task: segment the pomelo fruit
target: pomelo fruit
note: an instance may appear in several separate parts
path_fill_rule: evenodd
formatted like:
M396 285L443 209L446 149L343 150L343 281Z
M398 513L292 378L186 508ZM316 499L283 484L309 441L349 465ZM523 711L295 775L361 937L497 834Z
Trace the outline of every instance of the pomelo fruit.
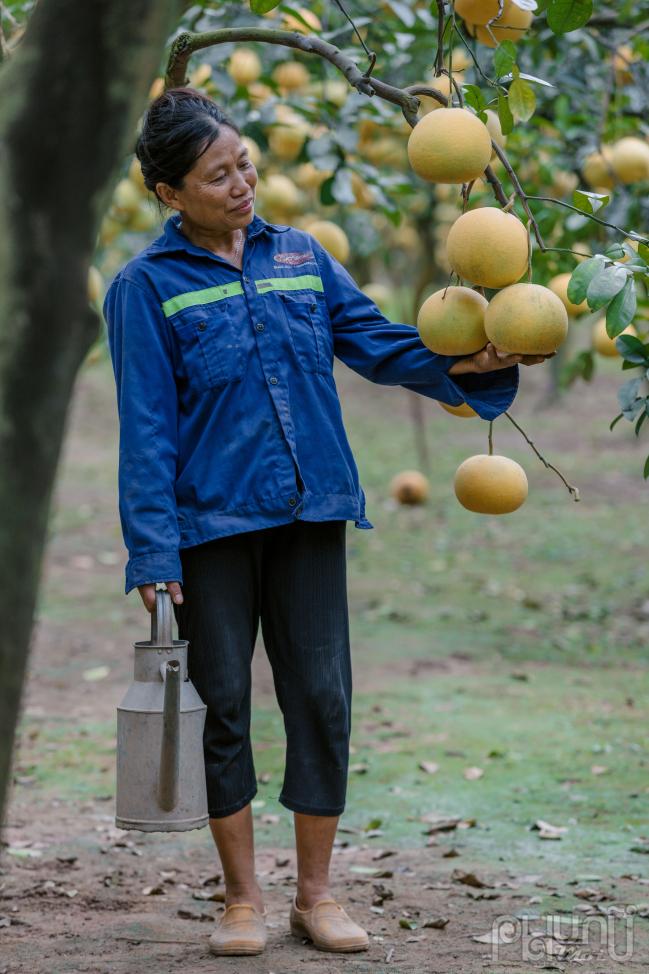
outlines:
M569 315L575 317L588 311L588 307L585 300L579 304L575 304L569 300L567 293L567 288L571 277L571 273L563 273L553 277L548 284L549 289L561 300Z
M314 31L319 31L323 28L321 22L316 14L307 8L298 8L297 11L302 20L293 15L288 13L283 15L282 26L285 30L292 30L304 34L308 34Z
M502 288L519 280L528 268L528 238L526 228L520 220L512 214L503 212L500 208L488 206L469 211L461 215L451 226L447 240L447 254L450 265L460 278L474 284L492 288Z
M491 20L498 17L499 9L499 0L455 0L455 13L463 19L474 25L485 25ZM504 0L503 11L497 22L505 26L509 26L512 17L517 18L516 12L512 12L512 8L520 9L510 0ZM530 12L529 22L533 17ZM519 13L526 13L522 9Z
M241 140L243 144L247 149L250 160L257 169L261 162L261 151L256 141L247 136L243 136Z
M300 194L292 180L283 174L271 173L258 183L257 194L266 209L274 216L291 214L299 211L301 204Z
M464 418L474 418L478 416L477 412L467 403L462 403L456 406L440 402L440 406L446 411L456 416Z
M390 304L392 300L392 291L388 286L380 282L369 282L363 286L362 291L382 310Z
M604 357L620 357L615 343L616 339L611 339L606 330L606 320L604 316L595 322L592 329L592 344L594 351ZM621 333L627 335L632 335L637 337L637 331L631 324Z
M91 264L88 271L87 286L87 291L88 299L91 303L95 303L99 300L103 293L103 278L98 268Z
M488 343L484 327L484 317L488 302L481 294L469 288L460 286L452 286L437 291L428 297L419 310L417 321L417 326L421 340L432 352L444 355L468 355L477 352Z
M298 91L304 89L310 82L310 75L308 70L305 65L298 61L287 61L277 66L273 71L272 76L279 88L286 92Z
M454 488L457 499L466 509L477 513L499 515L513 512L523 504L528 494L528 481L524 470L515 460L499 455L489 455L482 454L469 457L458 467L454 480Z
M434 88L449 99L452 87L450 79L447 75L441 75L437 77L432 77L427 81L421 83L429 87ZM442 103L431 97L426 95L421 94L416 96L420 101L420 111L422 115L428 114L430 112L445 107Z
M510 0L505 0L503 15L488 26L478 23L465 19L465 27L470 36L474 37L481 43L488 47L494 48L505 40L510 40L515 43L523 38L533 19L532 11L523 10Z
M249 48L236 48L232 54L228 63L227 68L228 73L237 84L242 86L246 86L258 80L262 73L262 65L260 59L255 51Z
M613 188L615 181L615 174L612 167L612 151L611 146L603 145L601 152L594 152L586 156L582 164L582 171L584 178L589 185L594 188Z
M394 499L402 504L413 505L424 503L429 498L430 488L428 479L420 472L416 470L405 470L396 475L390 483L390 492Z
M625 137L614 143L611 149L611 166L616 176L623 184L628 185L649 179L649 145L641 139L634 137Z
M485 330L488 338L497 349L512 354L550 354L556 351L565 339L568 331L568 314L563 303L557 295L547 287L531 283L518 283L499 291L491 300L485 313Z
M305 226L306 231L316 238L326 250L340 262L344 264L350 256L350 246L348 238L343 229L331 221L323 220L318 220Z
M279 125L272 127L268 133L268 147L275 157L284 161L294 161L300 153L306 138L307 132L305 126Z
M421 178L438 183L463 183L479 177L490 161L492 149L490 136L486 126L468 110L459 108L448 108L443 111L434 111L422 117L413 129L408 141L408 157L412 168Z
M504 149L508 138L503 134L498 114L490 109L486 109L487 119L486 126L492 140L499 146ZM491 163L498 158L494 149L491 155Z

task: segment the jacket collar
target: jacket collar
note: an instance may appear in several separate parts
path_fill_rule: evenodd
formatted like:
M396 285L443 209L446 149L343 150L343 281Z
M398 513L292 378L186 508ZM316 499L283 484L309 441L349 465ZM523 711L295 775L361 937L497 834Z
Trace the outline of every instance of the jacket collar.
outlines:
M196 246L180 231L181 215L177 213L167 219L164 225L163 234L151 243L147 249L149 253L157 254L184 251L195 255L204 256L211 253L204 248ZM251 240L262 233L283 233L291 228L287 226L271 224L256 214L247 229L247 239Z

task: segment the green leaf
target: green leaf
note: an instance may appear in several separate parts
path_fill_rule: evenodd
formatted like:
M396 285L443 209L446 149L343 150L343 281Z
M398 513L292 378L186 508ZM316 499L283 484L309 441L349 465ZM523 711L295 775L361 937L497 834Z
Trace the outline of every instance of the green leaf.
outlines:
M622 419L624 415L623 413L619 413L612 421L609 426L609 430L612 431L617 423L618 423L620 419Z
M556 86L549 82L537 76L536 76L521 72L519 76L521 78L541 85L547 87L551 88L555 88Z
M500 91L498 94L498 113L501 129L504 135L510 134L514 127L514 119L511 112L507 96Z
M638 392L642 383L642 377L636 377L626 382L618 389L617 394L618 401L623 414L627 418L634 418L637 413Z
M336 201L333 195L333 187L335 176L329 176L322 184L320 188L320 200L322 204L326 206L335 204Z
M618 260L622 259L625 255L624 247L620 243L615 243L606 248L604 255L614 260Z
M573 204L581 211L588 214L594 214L609 203L610 195L602 194L580 190L573 191Z
M636 312L637 300L634 278L629 277L623 288L611 302L607 310L606 319L606 329L610 338L616 338L631 322Z
M618 265L608 265L593 277L588 287L586 295L587 303L591 310L596 310L605 306L623 289L630 278L626 270Z
M265 14L277 7L282 0L250 0L250 7L252 12L259 15Z
M494 53L493 58L493 63L497 79L511 72L516 62L516 45L510 40L505 40L499 44Z
M638 436L644 422L647 418L648 413L647 410L647 402L645 399L645 410L641 414L637 421L635 428L635 435Z
M568 284L567 293L569 300L575 304L579 304L586 298L587 290L593 278L600 270L603 266L603 259L598 256L587 259L580 264L573 272L570 280Z
M351 171L341 166L334 175L331 191L335 200L342 205L355 205L356 199L352 186Z
M643 473L644 480L649 478L649 456L648 456L645 462Z
M415 921L402 917L399 921L399 927L410 930L414 930L417 928L417 924Z
M482 117L482 121L486 121L487 116L485 114L487 103L483 93L477 85L470 84L463 85L465 101L470 106Z
M514 118L518 121L527 121L534 113L536 106L536 97L533 89L525 80L518 79L512 82L509 91L509 107Z
M649 246L645 244L640 243L638 246L638 254L644 261L649 263Z
M564 34L583 27L591 17L593 9L593 0L551 0L547 9L547 22L554 34Z
M621 353L625 361L629 362L635 365L649 365L649 345L644 344L640 339L633 335L621 335L617 338L617 346Z

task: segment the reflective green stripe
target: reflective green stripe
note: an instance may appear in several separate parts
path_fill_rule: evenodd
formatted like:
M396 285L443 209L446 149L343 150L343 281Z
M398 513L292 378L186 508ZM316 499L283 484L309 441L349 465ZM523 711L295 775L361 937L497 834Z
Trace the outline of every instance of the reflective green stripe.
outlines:
M243 294L243 289L240 283L235 282L230 284L217 286L188 292L178 295L163 302L162 307L164 314L168 317L179 311L192 306L216 302L232 296Z
M282 277L266 279L255 281L258 293L264 293L272 291L312 290L322 292L324 291L323 283L320 277L316 275L303 275L292 277Z

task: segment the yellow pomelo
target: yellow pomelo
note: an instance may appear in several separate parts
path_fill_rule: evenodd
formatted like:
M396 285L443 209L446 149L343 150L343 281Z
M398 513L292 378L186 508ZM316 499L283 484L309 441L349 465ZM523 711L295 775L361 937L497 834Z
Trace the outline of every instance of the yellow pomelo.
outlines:
M163 77L156 77L152 83L149 92L149 99L153 100L157 98L164 93L165 88L164 79Z
M316 189L320 187L324 181L332 175L331 170L323 170L316 168L313 163L307 162L299 165L294 171L294 178L297 185L304 189Z
M248 151L248 155L255 168L258 168L261 162L261 151L256 141L247 136L244 136L240 139Z
M428 479L420 472L415 470L405 470L395 476L390 483L390 490L391 494L399 503L403 504L414 505L423 503L429 498L430 487Z
M616 339L611 339L606 330L606 319L604 317L597 320L594 324L592 330L592 345L594 350L599 354L605 357L620 357L615 343ZM629 325L621 334L637 336L637 332L633 325Z
M276 125L270 131L268 135L268 142L270 151L279 159L286 161L294 161L300 153L304 144L307 134L305 128L301 126L300 127L285 125Z
M338 225L330 221L324 220L318 220L305 227L306 231L316 238L325 249L341 263L345 263L349 257L350 253L350 245L346 234Z
M601 152L594 152L589 154L584 160L582 166L582 171L584 178L589 185L594 188L613 188L615 181L615 175L612 169L612 162L611 158L612 152L611 146L604 145Z
M147 232L152 230L156 225L156 216L155 212L147 202L146 202L130 215L128 222L128 228L137 232Z
M190 76L190 84L194 87L198 88L205 84L210 79L212 72L212 68L210 64L204 62L199 65L192 73Z
M485 329L488 339L498 350L513 354L550 354L556 351L565 339L568 331L568 314L561 299L547 287L531 283L518 283L505 288L492 298L485 313Z
M431 112L420 119L412 131L408 143L408 158L413 169L420 177L432 182L443 183L460 183L470 181L481 175L491 159L491 139L486 126L474 115L467 110L458 108L450 108L443 111Z
M515 460L499 455L488 455L482 454L469 457L457 469L454 480L454 486L456 497L465 508L475 513L498 515L510 513L518 509L526 500L528 493L528 481L524 470Z
M99 270L92 264L88 269L87 288L88 299L92 304L98 301L102 295L103 291L103 278Z
M273 90L267 85L261 82L253 82L248 88L248 95L252 104L257 107L263 105L275 96Z
M616 176L622 183L627 185L649 179L649 145L641 139L633 137L625 137L613 144L611 151L611 166Z
M552 278L548 284L549 289L561 300L569 315L573 316L577 316L588 311L588 307L585 300L577 305L570 301L567 294L567 290L571 275L570 273L562 273Z
M617 50L613 58L613 66L615 73L617 85L621 85L633 82L633 74L630 66L640 59L639 55L635 53L630 45L621 45Z
M282 24L283 29L295 31L304 34L308 34L313 31L318 31L322 29L322 25L316 14L306 8L298 8L297 12L302 19L300 20L292 14L284 14ZM301 21L305 21L307 26Z
M499 0L455 0L455 13L463 19L474 25L484 25L494 18L498 18L499 8ZM517 17L511 10L517 6L510 0L504 0L503 11L497 22L505 26L509 26L512 17Z
M277 66L274 70L272 76L278 86L285 91L298 91L305 88L310 83L310 75L308 69L301 62L295 61L288 61Z
M369 282L363 286L362 291L382 310L392 302L392 292L388 286L380 282Z
M247 48L237 48L232 54L227 66L227 71L236 83L239 85L245 86L257 81L262 73L262 64L257 54L254 50Z
M116 186L113 195L112 203L118 214L125 216L132 214L139 208L140 202L140 193L134 183L129 178L124 178L119 181Z
M145 183L139 159L135 156L129 165L128 177L135 185L141 193L145 194L148 192Z
M446 75L441 75L438 77L432 77L426 82L421 83L429 87L436 89L447 98L450 96L451 86L450 78ZM427 114L432 111L445 107L442 103L429 96L421 94L416 96L420 99L420 111L422 115Z
M492 288L501 288L518 281L528 269L528 238L526 228L514 214L505 213L499 208L487 206L466 212L459 217L450 228L447 240L447 252L450 265L460 278L474 284Z
M499 146L504 149L507 142L507 137L503 135L499 117L497 113L489 109L486 110L487 118L486 126L492 140ZM491 162L498 158L495 151L492 151L491 158Z
M258 186L258 194L268 212L274 215L281 214L285 215L293 213L299 210L301 204L300 195L293 181L289 177L276 173L267 176Z
M579 184L579 179L575 173L568 171L557 170L552 177L552 182L549 188L551 197L560 197L570 196L577 188Z
M444 355L468 355L477 352L488 343L484 327L484 315L489 302L477 292L466 287L459 286L442 289L429 296L420 308L417 319L417 326L421 340L432 352Z
M393 241L395 246L402 250L411 251L418 251L422 245L418 234L415 228L411 225L403 223L393 230Z
M463 418L474 418L478 416L477 412L467 403L462 403L459 405L455 406L440 402L440 406L446 411L456 416Z
M490 48L494 48L505 40L510 40L515 43L525 36L527 30L532 22L533 16L531 11L522 10L510 0L505 0L503 16L494 22L488 27L465 19L465 27L470 36L474 37L481 43Z

